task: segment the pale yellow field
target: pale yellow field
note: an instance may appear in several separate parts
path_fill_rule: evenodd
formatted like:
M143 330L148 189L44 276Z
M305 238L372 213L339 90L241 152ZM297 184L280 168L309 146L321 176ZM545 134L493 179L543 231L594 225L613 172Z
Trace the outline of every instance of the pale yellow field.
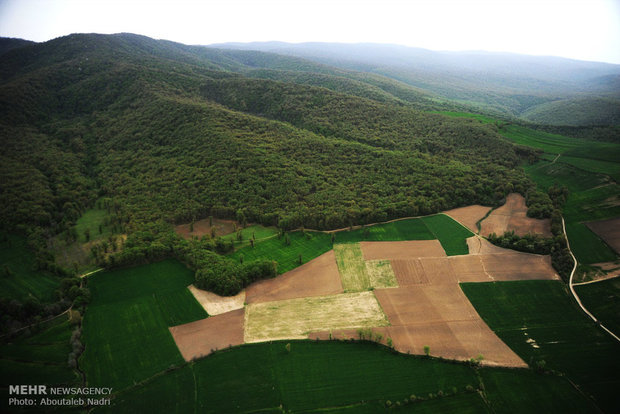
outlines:
M365 262L366 266L366 270L369 277L371 286L375 288L380 288L397 287L398 285L394 272L391 265L390 261L386 260L370 260Z
M347 243L343 244L338 244L334 245L334 250L343 288L345 292L357 292L367 290L372 286L359 243Z
M373 292L346 293L332 296L302 298L253 304L247 305L245 311L244 338L245 342L258 342L281 339L301 339L306 338L309 332L336 329L385 326L389 324Z

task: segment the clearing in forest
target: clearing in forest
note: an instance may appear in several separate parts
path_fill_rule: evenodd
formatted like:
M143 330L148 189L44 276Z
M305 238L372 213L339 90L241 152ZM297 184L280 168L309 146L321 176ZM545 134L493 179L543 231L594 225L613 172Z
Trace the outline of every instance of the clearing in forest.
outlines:
M384 326L389 324L373 292L360 292L358 293L347 293L331 296L294 299L247 305L245 313L245 342L259 342L268 340L306 338L309 332L321 330Z
M516 193L512 193L507 196L505 205L494 210L480 223L481 227L480 234L486 237L492 233L498 235L502 235L508 231L514 231L516 235L523 236L527 234L539 234L545 237L552 237L549 219L536 219L527 217L527 208L524 197Z

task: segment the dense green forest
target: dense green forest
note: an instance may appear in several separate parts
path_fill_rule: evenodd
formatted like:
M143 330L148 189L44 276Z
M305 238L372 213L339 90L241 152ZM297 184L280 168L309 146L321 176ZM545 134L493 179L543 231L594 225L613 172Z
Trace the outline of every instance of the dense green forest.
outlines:
M301 57L315 62L334 66L344 70L356 70L368 75L380 75L414 87L419 91L455 105L459 105L505 119L527 121L550 126L599 126L620 125L620 89L619 84L620 66L606 63L581 61L549 56L530 56L506 53L492 53L480 51L458 52L436 51L396 45L365 43L352 44L340 43L307 43L254 42L216 44L211 47L272 52L291 57Z
M254 51L227 50L184 45L128 34L112 35L71 35L40 44L5 40L0 58L0 143L4 149L0 166L1 227L4 232L25 236L37 271L62 277L104 266L113 268L175 256L196 271L198 285L229 295L257 278L273 276L278 268L270 262L239 264L219 254L230 252L231 242L206 236L202 240L184 241L172 231L173 225L210 217L233 219L240 223L262 223L286 231L302 227L325 230L428 214L471 204L499 206L510 191L528 195L530 207L536 217L550 217L553 211L548 197L534 197L534 184L519 166L540 156L537 150L509 142L500 135L505 125L497 122L482 123L439 113L463 108L414 87L380 75L343 69L294 57Z

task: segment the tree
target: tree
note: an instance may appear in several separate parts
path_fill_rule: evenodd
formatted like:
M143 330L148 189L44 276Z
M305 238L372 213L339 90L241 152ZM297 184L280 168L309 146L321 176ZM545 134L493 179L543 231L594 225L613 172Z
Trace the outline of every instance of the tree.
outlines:
M387 337L386 343L389 348L393 348L393 341L391 337Z
M423 349L424 349L424 353L426 356L430 356L430 346L426 345L425 345Z
M90 239L90 230L88 229L87 228L84 232L84 234L86 242L88 242Z
M288 342L285 346L285 348L288 354L289 353L291 352L291 344L289 343Z

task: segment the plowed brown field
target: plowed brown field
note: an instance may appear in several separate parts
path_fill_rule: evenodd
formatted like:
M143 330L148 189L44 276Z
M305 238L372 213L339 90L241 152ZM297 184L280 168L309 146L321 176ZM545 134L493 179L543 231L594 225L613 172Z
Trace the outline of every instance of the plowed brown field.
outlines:
M620 254L620 218L599 221L586 223L589 228L601 238L615 251Z
M512 193L507 196L505 204L491 212L491 214L481 222L481 229L480 234L486 237L492 233L498 235L502 235L507 231L514 231L517 235L522 236L529 233L536 234L540 234L546 237L552 237L549 219L537 219L526 217L527 209L524 197L516 193Z
M405 259L417 257L445 257L446 253L438 240L417 240L413 241L397 241L375 242L360 242L361 249L365 260L374 260L387 259L392 260Z
M231 345L241 345L244 341L244 309L236 310L190 323L169 328L172 335L184 359L188 361L193 358L207 355L215 350L225 348Z
M484 217L492 209L489 207L478 205L470 205L472 206L462 207L442 212L449 216L466 227L474 233L478 233L478 229L476 223Z
M332 295L343 292L341 281L333 249L315 259L295 269L285 273L273 279L262 280L252 284L246 290L246 300L248 304L306 297Z

